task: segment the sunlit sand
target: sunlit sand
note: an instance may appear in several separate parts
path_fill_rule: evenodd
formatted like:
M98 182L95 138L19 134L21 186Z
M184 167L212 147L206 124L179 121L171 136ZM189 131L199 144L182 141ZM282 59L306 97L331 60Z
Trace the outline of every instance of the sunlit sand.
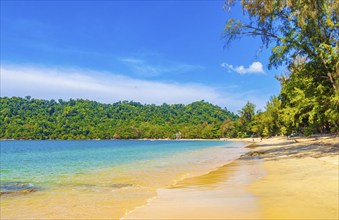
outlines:
M147 219L151 218L162 219L338 219L338 183L338 156L336 148L338 144L338 139L334 138L313 141L309 139L299 140L299 143L285 138L272 138L274 139L255 140L259 150L272 150L271 153L256 154L265 156L260 160L256 157L240 160L224 166L215 171L204 175L178 182L176 186L158 191L158 196L146 205L138 208L128 214L124 219ZM331 148L333 152L326 150L327 145ZM246 141L251 143L252 139L242 139Z
M247 185L255 181L265 175L260 161L237 161L219 168L207 174L188 179L178 182L175 186L165 189L159 190L156 198L149 202L146 206L140 207L128 214L124 219L195 219L240 219L253 218L257 219L261 218L258 205L258 199L251 193L247 189Z
M10 196L1 200L1 217L5 219L29 218L38 219L186 219L338 219L338 177L338 138L331 138L287 140L286 138L256 139L254 145L247 149L239 159L239 148L234 149L233 154L227 155L219 149L200 151L189 156L201 158L191 164L184 155L175 158L176 164L167 164L160 161L150 161L149 167L154 167L154 170L148 169L143 172L135 167L149 166L146 164L134 164L127 167L119 167L102 170L96 172L72 176L70 180L59 180L64 183L52 189L40 191L19 196ZM253 139L242 139L241 141L253 142Z
M207 173L215 168L231 162L247 151L242 144L235 148L219 147L214 147L172 156L166 160L158 159L138 162L95 171L87 173L81 173L69 176L65 176L59 179L59 183L54 187L31 193L19 195L3 195L1 198L1 218L8 219L16 219L20 218L29 219L118 219L124 216L138 207L145 206L148 202L157 196L158 189L165 189L169 187L175 186L176 182L181 182L180 180Z

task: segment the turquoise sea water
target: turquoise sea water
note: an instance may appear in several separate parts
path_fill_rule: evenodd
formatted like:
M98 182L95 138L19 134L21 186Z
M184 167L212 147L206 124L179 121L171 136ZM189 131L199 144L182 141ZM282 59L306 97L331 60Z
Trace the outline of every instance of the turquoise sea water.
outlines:
M234 143L219 141L174 141L169 140L163 141L133 140L103 140L97 141L93 140L79 141L1 141L1 171L1 191L8 191L19 190L32 187L41 187L58 182L62 177L75 175L106 168L118 166L152 161L153 160L162 161L162 163L170 162L168 158L174 155L187 154L187 153L215 147L231 148L239 145ZM194 158L188 158L194 164Z

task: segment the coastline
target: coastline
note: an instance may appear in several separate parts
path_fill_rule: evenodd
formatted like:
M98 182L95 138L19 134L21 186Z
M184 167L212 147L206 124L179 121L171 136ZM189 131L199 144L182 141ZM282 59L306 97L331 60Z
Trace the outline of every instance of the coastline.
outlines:
M174 185L170 187L157 190L157 196L144 205L137 208L127 213L122 219L246 219L251 218L260 219L261 215L258 211L256 199L247 189L247 185L254 182L257 178L261 178L265 174L260 161L243 161L235 160L208 173L202 175L189 178L179 181ZM251 175L247 176L248 170L251 170Z
M122 219L208 219L338 219L338 177L338 163L339 159L338 150L338 137L316 137L292 139L280 137L261 140L257 139L253 142L253 138L230 140L231 141L239 141L247 143L247 147L250 151L231 163L225 165L207 174L183 180L174 186L159 190L156 197L143 206L139 207L125 215Z
M41 190L2 195L1 201L2 217L10 219L21 218L62 219L75 219L79 218L94 219L118 219L125 215L126 211L132 210L143 205L157 197L157 190L161 189L174 185L184 179L191 177L202 175L214 170L228 161L231 162L248 150L244 148L244 143L236 143L231 145L236 147L224 148L224 142L216 142L214 146L176 154L168 155L168 158L158 158L153 160L139 161L125 165L123 164L115 167L101 168L87 172L82 172L69 176L65 176L58 180L56 185L47 186Z
M233 139L227 141L241 142L242 147L230 149L227 154L225 150L209 151L202 151L188 157L195 158L199 156L210 162L201 164L201 160L190 164L196 166L193 173L188 175L180 171L181 175L175 177L173 183L169 185L158 183L154 189L150 189L150 183L143 182L147 179L136 182L132 179L127 179L123 176L114 176L121 168L97 171L85 175L79 174L72 180L72 184L53 189L50 193L47 191L27 192L27 195L16 195L2 201L3 216L8 217L60 219L73 218L102 219L112 218L119 219L325 219L338 219L338 191L339 139L333 136L304 138L288 139L281 137L262 139ZM157 170L140 174L135 168L143 164L131 164L132 177L137 176L151 180L158 180L162 181L179 169L183 171L187 168L180 163L165 172L166 164L159 165L162 161L153 161ZM186 154L180 158L174 157L180 162L190 163ZM48 207L53 208L46 213L45 200L49 200ZM12 206L9 210L6 202L11 202ZM38 209L28 208L32 205ZM231 157L230 152L236 153Z
M201 219L247 219L253 217L260 220L261 215L258 211L256 199L247 189L247 185L254 182L265 175L265 171L260 160L241 160L241 155L231 161L226 161L221 165L210 171L178 180L176 183L166 188L161 188L157 190L157 195L153 198L149 199L145 204L127 212L121 219ZM237 140L235 141L244 143L243 148L248 149L247 153L253 144L245 140ZM247 175L250 170L250 176Z
M157 139L147 138L143 138L141 139L65 139L67 140L63 139L0 139L0 141L46 141L56 141L60 140L65 141L90 141L94 140L97 141L102 140L106 141L113 140L129 140L148 141L169 141L167 140L176 141L227 141L232 139L219 138L209 139L204 139L198 138L192 139L186 138L188 139L172 139L168 138L160 139L162 138Z

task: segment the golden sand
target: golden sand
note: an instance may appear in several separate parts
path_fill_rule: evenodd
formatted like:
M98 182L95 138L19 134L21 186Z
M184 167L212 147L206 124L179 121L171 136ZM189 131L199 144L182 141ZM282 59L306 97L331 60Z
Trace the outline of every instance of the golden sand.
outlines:
M264 161L264 167L268 175L249 186L250 191L254 193L259 199L260 209L264 219L339 219L339 157L338 153L339 145L339 139L335 137L314 137L312 138L299 138L287 140L286 138L275 138L264 140L254 150L261 156Z
M339 191L338 157L338 138L305 138L297 140L288 140L284 138L275 138L260 140L256 140L257 147L253 148L254 153L228 165L224 166L213 172L197 177L184 180L169 188L158 191L158 196L146 205L138 208L126 215L123 219L339 219L338 210ZM253 142L252 139L242 139L241 141Z
M157 170L148 174L138 175L147 178L137 181L130 178L127 182L133 185L113 190L105 184L109 184L113 177L110 173L115 173L110 170L94 175L81 176L78 181L76 177L73 184L79 184L79 187L69 186L63 186L47 192L42 191L19 197L8 198L1 201L1 218L12 219L24 218L39 219L118 219L124 215L123 219L339 219L338 211L339 189L339 157L338 153L339 139L334 137L322 138L305 138L294 140L288 140L284 138L258 139L254 140L257 146L251 148L251 152L246 154L242 158L230 163L226 160L224 165L213 171L209 172L201 166L196 166L196 171L201 170L203 174L196 172L196 176L184 179L166 187L161 187L164 183L156 181L158 190L148 189L148 185L153 184L152 178L173 179L170 173L161 173ZM82 188L80 183L93 184L94 188L89 186ZM126 176L121 179L114 181L124 183ZM252 139L242 139L242 141L252 142ZM178 165L175 169L180 169L183 167ZM215 164L222 163L218 160Z
M338 201L339 197L338 192L338 165L326 161L313 158L304 158L300 159L290 159L274 161L265 161L264 166L269 174L250 186L250 190L258 197L261 211L265 219L338 219ZM339 156L327 158L331 161L339 159Z
M123 219L228 219L242 219L253 218L260 219L261 217L259 210L257 198L252 195L246 188L248 184L254 181L264 175L263 170L259 161L237 161L221 167L216 170L206 174L181 181L174 186L166 189L162 189L158 191L158 196L146 205L138 208L126 215Z
M205 173L237 158L241 154L248 150L241 147L228 149L223 147L214 147L212 148L172 155L166 160L162 158L152 160L135 162L136 163L112 167L110 168L60 177L57 185L47 188L43 190L25 194L9 195L0 196L1 218L6 219L118 219L137 207L147 204L147 201L157 195L157 189L165 188L172 185L175 181L191 176L195 176Z

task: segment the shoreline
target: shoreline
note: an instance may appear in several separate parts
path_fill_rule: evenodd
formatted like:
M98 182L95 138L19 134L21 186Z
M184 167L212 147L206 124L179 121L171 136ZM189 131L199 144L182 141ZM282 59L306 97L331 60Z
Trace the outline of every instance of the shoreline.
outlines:
M247 184L254 182L258 178L262 177L264 174L260 161L240 161L237 159L203 175L186 178L171 187L159 189L156 196L148 201L147 204L138 207L126 213L120 220L133 219L246 219L252 216L256 219L260 219L261 215L257 210L255 198L246 188ZM250 178L247 178L245 174L249 168L253 171ZM235 200L232 198L241 197ZM242 210L240 212L234 210Z
M305 137L289 139L277 137L254 142L252 138L231 140L236 142L240 141L246 143L249 151L236 160L217 169L207 174L192 178L181 183L177 183L177 186L159 190L158 196L144 205L128 213L120 219L147 219L151 218L162 219L192 219L196 218L217 219L332 219L338 219L338 163L339 159L338 150L338 137ZM235 183L236 178L240 181Z
M189 179L193 179L198 178L202 176L209 175L212 173L217 172L221 169L225 168L239 160L242 154L241 153L238 157L220 165L209 169L205 171L197 173L192 173L189 175L180 178L172 181L174 182L167 187L163 188L158 188L156 191L156 195L147 199L146 203L136 207L135 208L130 210L126 210L125 214L121 217L120 216L119 220L130 219L134 219L132 216L139 210L146 208L151 205L154 201L157 202L156 200L160 198L161 200L163 192L166 192L167 189L173 189L177 188L179 184L188 180ZM179 141L183 140L192 141L213 141L211 140L218 141L222 141L218 139L181 139L177 141ZM244 141L237 141L243 143L243 144L244 145L239 148L248 148L253 143L242 142ZM154 216L148 216L144 219L154 219ZM162 217L160 216L156 216L156 219L162 219ZM139 216L135 219L142 219L144 218ZM168 219L168 216L165 216L164 219ZM179 220L183 217L179 216Z
M39 191L27 194L22 201L19 196L13 196L13 209L20 212L22 217L34 216L44 218L58 218L62 219L82 217L90 219L106 219L110 216L119 219L325 219L337 219L338 214L339 154L339 141L338 137L317 137L290 139L283 137L276 137L254 142L252 138L231 140L226 142L241 142L241 151L234 149L239 154L232 156L219 153L224 151L212 152L208 153L198 153L214 163L202 166L196 160L197 166L192 173L181 176L169 185L158 185L154 192L148 189L149 185L142 184L142 189L132 181L130 187L115 188L113 192L109 187L112 180L110 176L114 173L114 169L101 170L99 180L90 174L82 177L74 182L81 184L74 189L72 185L66 185L62 188L53 190L49 197L45 198L47 191ZM28 210L24 199L42 207L44 199L49 198L49 206L64 209L64 214L57 212L46 215L45 210ZM165 177L163 168L159 167L162 171L158 175L149 173L142 174L152 178L156 177L160 180ZM126 179L117 177L117 183L126 184ZM121 201L111 196L116 192L121 197ZM129 167L138 174L134 167L139 167L136 165ZM186 169L179 164L175 169ZM131 196L138 200L126 201ZM183 155L181 161L186 161L187 155ZM134 190L132 194L124 194L129 190ZM35 195L41 198L35 201ZM92 205L94 200L98 205ZM154 164L161 164L157 160ZM225 156L229 156L228 162ZM22 211L17 207L23 207ZM3 214L9 216L9 212Z
M142 139L0 139L0 141L129 141L133 140L144 141L183 141L228 141L231 139L227 140L223 139L224 138L206 139L198 139L200 138L194 139L156 139L144 138Z
M44 218L61 219L72 218L101 219L113 218L116 219L123 217L126 210L133 210L137 207L142 206L157 197L157 190L172 186L186 178L203 175L216 169L227 161L231 162L245 151L243 143L227 143L239 147L227 149L225 142L220 142L220 144L216 143L214 147L209 147L205 149L200 149L176 155L170 155L168 158L171 163L162 163L163 159L160 158L155 160L137 162L132 164L122 165L118 167L101 169L91 172L77 174L70 179L64 179L66 184L61 180L61 185L44 190L22 194L5 195L1 203L3 218ZM63 213L58 212L59 209L64 209ZM140 166L140 170L135 168ZM48 204L43 203L48 200ZM97 201L94 206L93 201ZM113 184L116 183L117 187Z
M90 139L19 139L11 139L13 138L7 139L0 139L0 141L111 141L115 140L120 141L118 140L125 141L137 140L142 141L169 141L167 140L174 141L215 141L236 142L242 142L252 144L257 144L262 142L262 140L266 141L272 139L282 139L291 140L295 142L299 142L296 140L305 139L312 139L316 140L329 137L330 138L339 138L338 134L317 134L319 135L301 136L288 138L287 136L278 136L266 138L261 138L257 137L253 138L214 138L210 139L196 138L183 138L179 139L171 138L147 138L125 139L102 139L98 138Z
M258 160L249 161L241 160L242 154L238 157L204 173L183 178L170 186L165 188L158 188L157 195L149 199L146 204L139 206L132 210L129 210L120 220L131 219L220 219L220 215L223 218L231 213L232 219L243 219L255 215L258 220L261 215L254 210L252 201L254 197L247 192L245 185L250 183L263 176L265 171L261 168L261 162ZM243 200L228 208L222 205L231 201L227 198L218 196L218 195L226 192L231 195L234 190L239 192L239 184L243 188L241 191L243 199L248 200L245 205ZM252 169L252 174L250 179L246 178L235 179L231 180L225 184L223 177L227 176L228 178L232 179L231 173L237 173L243 175L247 172L247 169ZM198 197L219 197L218 205L214 202L200 203ZM254 144L247 141L238 140L244 144L242 148L249 148ZM197 206L204 210L208 207L213 210L213 215L211 212L197 211ZM233 209L242 206L242 212L235 213ZM199 188L203 188L201 192ZM221 187L223 190L218 189Z

